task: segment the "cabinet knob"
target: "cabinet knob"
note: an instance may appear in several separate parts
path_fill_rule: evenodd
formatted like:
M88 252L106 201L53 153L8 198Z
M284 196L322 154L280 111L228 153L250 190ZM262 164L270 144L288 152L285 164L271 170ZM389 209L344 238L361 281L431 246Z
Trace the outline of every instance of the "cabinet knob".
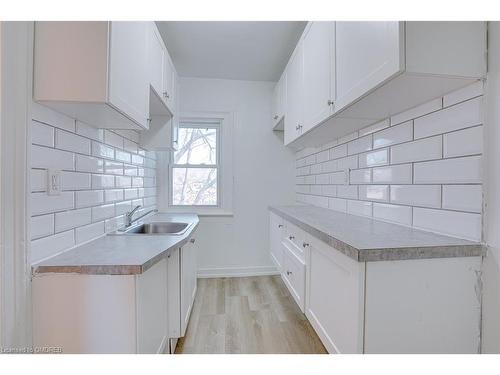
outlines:
M332 100L328 100L327 104L330 105L328 106L334 105L334 101Z
M165 91L164 93L163 91L163 96L166 98L170 98L169 94L167 94L169 93Z
M309 244L305 242L301 245L305 248L309 246Z
M272 118L275 120L277 120L279 116L277 115L276 115Z
M282 228L284 226L282 224L278 224L278 228Z
M190 241L190 243L194 243L193 244L196 242L195 238L191 238Z
M287 270L286 273L287 275L291 275L292 273L292 272Z
M290 240L294 240L296 238L294 236L290 235L289 238Z

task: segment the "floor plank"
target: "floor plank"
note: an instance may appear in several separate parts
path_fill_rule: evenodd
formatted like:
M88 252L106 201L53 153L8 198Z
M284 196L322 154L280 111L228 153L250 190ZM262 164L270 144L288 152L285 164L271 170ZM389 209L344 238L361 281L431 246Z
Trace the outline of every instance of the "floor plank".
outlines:
M255 354L305 353L312 354L326 353L324 346L286 288L279 276L261 276L257 277L227 278L198 279L198 290L185 337L180 339L175 354L202 353L222 354L226 353Z

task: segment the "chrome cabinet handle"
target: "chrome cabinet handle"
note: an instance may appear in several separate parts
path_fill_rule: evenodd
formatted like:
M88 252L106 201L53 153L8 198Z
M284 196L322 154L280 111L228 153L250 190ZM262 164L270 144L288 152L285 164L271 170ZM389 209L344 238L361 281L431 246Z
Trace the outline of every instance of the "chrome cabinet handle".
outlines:
M302 245L304 248L309 247L307 246L311 246L307 243L305 241Z
M328 100L327 103L329 106L334 105L334 101L332 100Z
M169 94L167 94L169 93L165 91L164 93L163 91L163 96L166 98L170 98Z
M290 235L289 238L291 240L295 239L295 237Z
M292 272L287 270L286 273L287 275L291 275L292 273Z
M189 240L191 241L189 242L194 244L196 240L194 239L196 238L192 238Z
M282 228L284 226L282 224L278 224L278 228Z
M272 118L275 120L277 120L279 116L277 115L276 115Z

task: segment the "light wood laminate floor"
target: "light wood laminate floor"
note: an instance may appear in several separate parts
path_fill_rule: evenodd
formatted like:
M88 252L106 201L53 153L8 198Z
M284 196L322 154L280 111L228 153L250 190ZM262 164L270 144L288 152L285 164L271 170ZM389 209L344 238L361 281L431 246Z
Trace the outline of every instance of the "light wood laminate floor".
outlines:
M175 353L240 353L244 354L259 353L326 353L325 348L304 315L298 307L279 276L260 276L258 277L226 278L198 279L198 290L185 337L179 340Z

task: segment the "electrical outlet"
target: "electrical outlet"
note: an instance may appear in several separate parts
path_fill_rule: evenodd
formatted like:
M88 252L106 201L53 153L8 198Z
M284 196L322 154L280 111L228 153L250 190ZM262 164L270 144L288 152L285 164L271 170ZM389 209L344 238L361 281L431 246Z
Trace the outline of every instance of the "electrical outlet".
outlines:
M344 171L344 185L350 185L350 168L346 168Z
M48 195L54 196L62 194L61 193L61 170L49 169L47 173L47 189Z

